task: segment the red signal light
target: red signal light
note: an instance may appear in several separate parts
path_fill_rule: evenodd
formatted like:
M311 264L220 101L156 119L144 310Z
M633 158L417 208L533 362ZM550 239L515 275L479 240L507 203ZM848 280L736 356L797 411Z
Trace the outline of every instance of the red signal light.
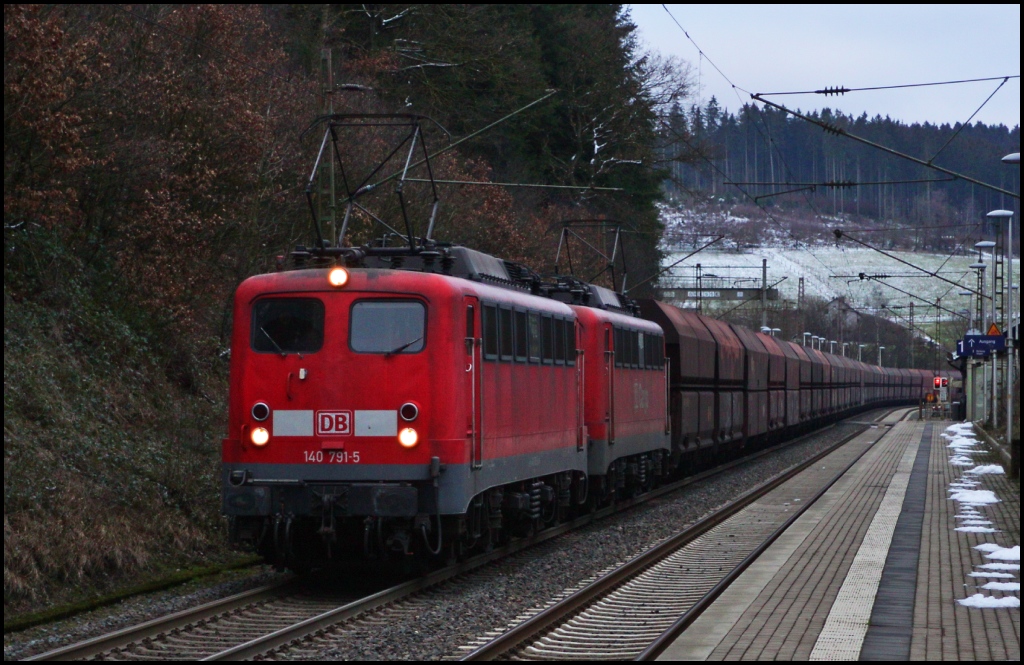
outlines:
M949 386L949 380L947 377L943 377L941 381L941 387L946 388Z
M934 388L938 389L942 387L942 381L943 381L941 377L935 377L934 380Z

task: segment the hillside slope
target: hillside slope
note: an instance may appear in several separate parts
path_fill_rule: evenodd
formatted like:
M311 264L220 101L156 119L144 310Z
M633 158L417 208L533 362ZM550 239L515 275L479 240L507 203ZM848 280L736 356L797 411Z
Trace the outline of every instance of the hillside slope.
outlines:
M101 593L170 568L219 561L229 556L220 524L217 469L226 387L224 369L155 349L162 340L143 339L104 305L81 293L68 292L60 309L14 300L4 285L4 615Z

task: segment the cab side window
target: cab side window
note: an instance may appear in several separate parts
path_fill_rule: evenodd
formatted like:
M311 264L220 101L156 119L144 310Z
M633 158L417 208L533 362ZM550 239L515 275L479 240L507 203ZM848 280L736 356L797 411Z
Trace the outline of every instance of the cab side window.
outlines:
M484 354L484 358L488 360L497 360L499 347L498 338L497 308L489 305L484 305L481 310L482 316L482 331Z

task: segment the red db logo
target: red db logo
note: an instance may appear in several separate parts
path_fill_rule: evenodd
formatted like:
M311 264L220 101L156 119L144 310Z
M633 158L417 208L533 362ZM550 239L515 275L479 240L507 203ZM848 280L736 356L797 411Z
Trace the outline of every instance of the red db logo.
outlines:
M316 415L316 434L323 436L344 436L351 435L352 412L348 411L319 411Z

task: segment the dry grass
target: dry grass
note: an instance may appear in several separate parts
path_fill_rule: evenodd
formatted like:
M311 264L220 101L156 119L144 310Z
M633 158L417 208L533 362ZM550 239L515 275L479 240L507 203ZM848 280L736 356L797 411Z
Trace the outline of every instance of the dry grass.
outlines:
M4 614L30 611L108 591L171 568L222 560L226 553L219 514L217 466L223 403L195 395L224 396L223 369L187 358L170 363L106 311L57 313L31 305L13 303L5 294L4 371ZM189 390L182 389L181 372L189 375Z

